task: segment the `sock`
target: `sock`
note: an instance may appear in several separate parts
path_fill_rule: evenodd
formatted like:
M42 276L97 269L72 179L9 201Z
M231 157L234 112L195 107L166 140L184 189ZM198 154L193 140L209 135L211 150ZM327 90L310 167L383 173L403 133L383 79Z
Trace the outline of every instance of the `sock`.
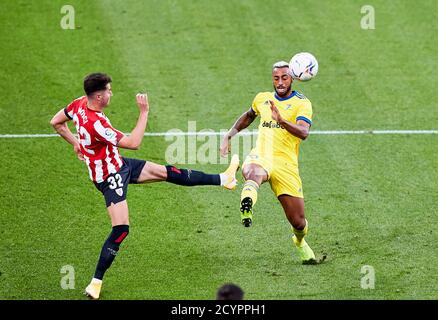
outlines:
M95 279L102 280L105 272L111 265L116 256L119 249L121 243L126 237L129 233L129 225L117 225L112 228L112 231L103 246L101 252L94 276Z
M219 174L207 174L203 172L189 169L179 169L173 166L168 165L166 166L167 172L167 182L173 183L179 185L187 186L206 185L221 185L221 178Z
M244 185L241 194L241 202L244 198L249 197L252 199L252 206L254 206L257 200L258 191L259 187L257 183L255 181L251 180L247 180Z
M93 277L90 284L96 286L100 286L102 285L102 281L103 280L99 279Z
M228 180L228 178L229 178L227 174L223 173L222 173L218 175L220 176L220 185L222 186L226 184Z
M292 230L294 234L296 237L296 244L301 247L302 241L304 238L306 234L307 236L308 230L308 223L306 219L305 220L306 224L304 228L301 230L299 230L292 226Z

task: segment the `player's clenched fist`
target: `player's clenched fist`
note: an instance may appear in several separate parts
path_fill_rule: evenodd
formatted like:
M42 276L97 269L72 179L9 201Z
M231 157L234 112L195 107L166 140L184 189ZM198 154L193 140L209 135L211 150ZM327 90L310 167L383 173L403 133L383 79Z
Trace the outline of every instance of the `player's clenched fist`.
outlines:
M149 111L149 107L147 94L139 93L136 96L136 100L139 108L141 112L147 112Z

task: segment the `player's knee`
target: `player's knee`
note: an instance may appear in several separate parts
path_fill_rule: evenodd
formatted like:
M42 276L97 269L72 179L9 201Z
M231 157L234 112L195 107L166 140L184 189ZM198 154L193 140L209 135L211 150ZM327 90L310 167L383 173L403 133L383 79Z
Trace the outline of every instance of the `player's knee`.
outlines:
M111 239L114 244L118 246L125 240L129 233L129 225L115 225L112 230Z
M303 230L305 228L306 224L304 220L302 221L297 221L299 222L294 221L292 224L293 227L298 230Z
M167 166L150 163L150 165L144 168L145 171L145 175L154 180L166 180L166 179L168 175L168 170Z
M151 162L147 162L144 166L137 180L137 183L142 183L152 181L165 181L167 177L168 176L166 167L162 165L155 164Z
M167 179L168 173L166 166L162 165L159 165L156 171L156 178L160 179L165 180Z
M257 182L260 180L261 176L259 170L256 168L250 166L250 167L244 169L247 169L243 171L243 175L246 180L252 180Z
M251 166L247 166L247 168L246 166L242 172L242 174L246 180L254 180L251 178L254 178L254 171Z
M291 215L288 217L291 224L295 229L300 230L304 229L306 226L306 221L304 217L304 215L296 214L295 215Z
M247 180L249 179L249 173L250 169L249 171L248 167L246 167L242 170L242 174L246 181Z

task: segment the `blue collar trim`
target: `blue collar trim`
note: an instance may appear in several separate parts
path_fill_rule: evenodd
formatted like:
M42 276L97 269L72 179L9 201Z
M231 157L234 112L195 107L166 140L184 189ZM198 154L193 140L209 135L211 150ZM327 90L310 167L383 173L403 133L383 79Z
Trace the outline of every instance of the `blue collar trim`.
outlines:
M289 99L291 98L297 94L297 91L293 90L295 91L292 91L290 95L286 97L282 98L277 95L277 93L274 94L275 98L280 101L284 101Z

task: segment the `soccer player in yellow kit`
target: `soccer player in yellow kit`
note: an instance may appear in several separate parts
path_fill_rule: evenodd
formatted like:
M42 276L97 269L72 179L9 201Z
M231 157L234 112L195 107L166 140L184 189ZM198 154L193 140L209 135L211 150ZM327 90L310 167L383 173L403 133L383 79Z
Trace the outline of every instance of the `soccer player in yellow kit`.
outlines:
M269 181L271 188L282 205L287 218L292 226L292 239L298 251L303 264L315 264L322 261L316 261L314 253L304 238L308 231L308 224L305 218L302 185L298 168L298 155L300 142L308 137L312 120L312 109L311 102L304 96L291 88L293 80L289 72L288 62L280 61L273 65L272 76L275 92L262 92L257 94L249 110L240 116L233 126L225 136L221 146L221 155L226 156L230 151L230 141L233 136L250 125L256 117L260 116L259 132L255 148L249 153L242 166L242 173L246 181L241 194L241 222L246 227L251 227L253 219L253 208L257 200L259 186L264 182Z

